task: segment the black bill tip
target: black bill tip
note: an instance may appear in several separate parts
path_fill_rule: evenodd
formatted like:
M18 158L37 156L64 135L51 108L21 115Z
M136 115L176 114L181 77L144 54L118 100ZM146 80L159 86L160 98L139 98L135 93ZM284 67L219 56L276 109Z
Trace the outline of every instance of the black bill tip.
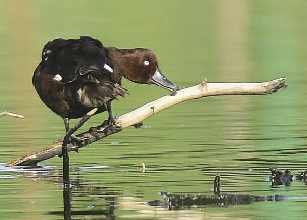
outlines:
M154 75L153 75L151 79L151 83L152 83L163 88L167 89L172 92L171 94L172 96L176 95L178 90L180 90L180 89L177 85L172 82L158 69L157 69Z

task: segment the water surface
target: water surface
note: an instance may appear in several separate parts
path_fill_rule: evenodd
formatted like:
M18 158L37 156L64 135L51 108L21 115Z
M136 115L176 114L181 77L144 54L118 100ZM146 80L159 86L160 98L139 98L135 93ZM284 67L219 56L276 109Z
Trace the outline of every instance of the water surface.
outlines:
M19 156L46 146L63 137L64 127L61 119L43 105L31 84L32 74L40 59L41 50L45 43L56 37L77 37L81 35L90 35L103 41L104 45L127 48L148 47L156 52L163 72L173 81L181 87L199 84L205 77L210 82L257 82L271 80L282 76L286 77L289 87L284 91L269 96L241 96L213 97L189 101L162 112L146 120L142 129L130 128L84 148L78 153L72 153L70 158L72 187L71 210L72 219L267 219L306 219L307 200L299 197L307 194L307 185L296 180L289 186L272 187L268 180L270 167L289 169L296 174L306 169L307 119L306 88L307 50L305 42L307 38L307 2L302 0L288 1L247 1L243 0L223 1L147 1L141 0L111 2L107 1L71 2L22 0L16 1L1 1L0 36L0 111L6 110L23 114L24 120L6 117L0 118L0 219L63 219L64 209L61 175L61 158L55 158L41 163L39 168L6 168L2 164ZM287 195L294 198L280 202L259 202L248 205L228 206L184 207L180 210L170 210L166 208L149 206L147 202L162 198L158 192L212 194L213 181L216 174L221 175L222 192L268 196L278 194ZM114 103L114 114L122 114L168 93L162 89L152 86L136 85L124 80L123 85L131 91L131 95ZM83 129L101 123L107 116L102 114L92 118ZM142 173L142 163L146 163L146 173Z

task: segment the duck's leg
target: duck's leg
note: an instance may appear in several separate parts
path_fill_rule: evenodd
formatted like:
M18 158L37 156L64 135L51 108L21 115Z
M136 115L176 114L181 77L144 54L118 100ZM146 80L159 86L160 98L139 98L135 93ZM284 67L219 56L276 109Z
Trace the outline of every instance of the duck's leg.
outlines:
M107 124L108 126L115 125L115 118L114 120L111 107L111 103L110 101L105 103L105 108L107 109L109 116L107 122ZM139 128L143 126L143 122L139 122L141 123L138 123L132 126L136 127L134 128ZM101 126L102 127L106 126L106 122L103 122Z
M66 133L69 131L69 119L67 118L63 118L64 123L65 127Z
M63 164L63 181L64 189L66 190L70 188L69 168L69 156L67 146L68 142L70 142L71 141L67 141L63 140L62 148ZM69 119L67 118L63 118L64 123L66 132L66 135L69 130Z
M111 106L111 102L109 101L105 103L106 107L107 110L109 115L108 120L108 126L115 125L115 121L113 117Z
M69 130L69 119L67 118L63 118L65 129L65 133L66 135ZM55 143L60 141L64 141L62 140L58 140L53 143Z
M68 144L69 143L71 143L71 141L75 141L73 142L77 143L77 146L80 142L81 144L84 139L80 138L79 138L76 136L72 134L71 134L69 138ZM70 129L69 123L69 119L67 118L63 118L64 123L66 132L65 134L67 134Z

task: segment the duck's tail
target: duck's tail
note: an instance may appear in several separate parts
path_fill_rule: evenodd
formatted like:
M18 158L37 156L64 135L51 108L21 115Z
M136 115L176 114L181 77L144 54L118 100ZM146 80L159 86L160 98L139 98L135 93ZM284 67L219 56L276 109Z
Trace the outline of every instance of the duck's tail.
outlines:
M118 95L123 97L127 94L129 94L129 90L123 87L116 83L115 86L114 92L114 96L117 97Z

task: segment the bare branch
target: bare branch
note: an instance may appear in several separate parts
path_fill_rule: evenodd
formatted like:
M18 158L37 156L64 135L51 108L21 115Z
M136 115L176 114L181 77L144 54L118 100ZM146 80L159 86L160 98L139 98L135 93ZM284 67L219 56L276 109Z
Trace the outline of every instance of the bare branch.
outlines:
M185 101L192 99L196 99L209 96L232 95L262 95L271 94L276 92L287 87L287 85L285 82L286 78L280 78L271 81L259 83L207 83L206 78L202 83L198 85L186 88L181 90L174 96L166 96L162 97L143 106L131 112L125 114L121 116L116 120L116 124L123 129L134 124L136 124L144 120L152 115L157 113L163 110L179 103Z
M72 143L67 145L68 151L75 150L88 145L96 141L118 132L128 127L139 123L151 116L163 110L171 107L177 104L188 100L202 98L200 97L227 95L262 95L271 94L281 90L287 87L286 80L285 78L280 78L271 81L259 83L209 83L205 80L197 86L188 87L177 92L176 96L170 96L170 95L162 97L126 114L120 116L115 119L115 125L111 126L99 127L92 128L85 132L75 135L79 138L83 140L81 143L75 144ZM61 156L62 152L62 141L40 150L15 159L5 164L8 166L36 165L38 162L49 159L55 156Z
M10 112L4 111L0 113L0 118L4 116L9 116L21 119L24 119L24 116L19 114L12 113Z

